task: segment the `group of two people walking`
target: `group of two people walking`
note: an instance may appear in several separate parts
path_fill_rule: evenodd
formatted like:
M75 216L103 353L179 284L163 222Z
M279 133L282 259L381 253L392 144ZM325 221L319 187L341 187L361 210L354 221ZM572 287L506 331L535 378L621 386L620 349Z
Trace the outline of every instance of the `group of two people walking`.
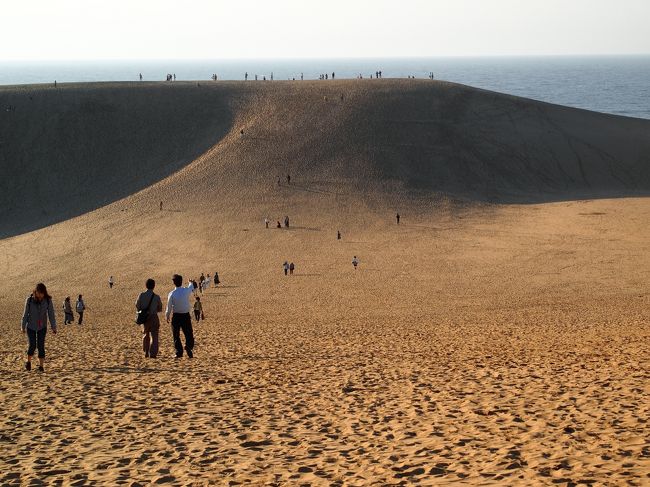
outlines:
M192 323L190 312L192 308L190 301L194 291L194 286L191 280L187 286L183 286L183 279L181 275L175 274L172 278L175 288L169 294L165 314L166 321L171 324L173 341L176 353L176 358L182 358L184 349L189 358L193 358L194 338ZM156 282L149 278L146 282L146 291L140 294L136 302L136 308L139 313L143 311L147 314L142 327L143 340L142 344L145 357L150 358L156 358L159 350L159 336L160 322L158 314L162 311L162 302L160 297L154 293ZM180 335L182 331L185 341L184 348Z

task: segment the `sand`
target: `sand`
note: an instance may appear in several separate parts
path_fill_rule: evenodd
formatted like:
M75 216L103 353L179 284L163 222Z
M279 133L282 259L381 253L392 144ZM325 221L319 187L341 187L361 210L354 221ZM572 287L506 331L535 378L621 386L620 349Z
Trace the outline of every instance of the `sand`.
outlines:
M311 121L307 102L278 111L287 99L313 95L315 105L347 86L408 104L419 84L372 85L369 80L359 84L261 87L258 119L250 95L225 100L233 114L230 129L205 154L177 171L163 172L139 192L105 205L86 192L89 211L71 219L72 207L59 192L48 214L28 218L34 231L25 234L19 213L3 212L0 257L1 356L0 484L167 484L178 485L477 485L643 485L650 482L650 362L648 225L650 201L636 193L646 188L647 123L506 98L525 111L538 113L541 106L576 132L601 123L604 131L629 143L613 143L595 130L593 146L618 156L609 174L634 173L634 184L603 176L597 157L583 169L590 187L571 179L533 178L534 192L513 172L519 157L503 161L491 187L471 190L481 176L467 163L468 184L450 168L447 193L433 175L417 188L409 180L431 153L405 150L401 161L376 149L396 132L387 130L378 141L359 143L338 160L354 136L374 129L372 123L335 128ZM191 277L218 271L223 284L204 293L206 320L196 326L195 359L174 360L170 328L162 325L160 357L154 361L142 357L133 305L146 277L156 278L158 293L167 294L174 271ZM47 283L58 307L65 296L83 293L88 307L84 326L59 324L59 335L48 334L46 373L23 371L24 340L18 325L25 297L39 279ZM440 90L469 90L467 105L501 97L465 88L443 85ZM279 219L289 214L291 229L264 229L263 218ZM341 110L357 121L374 120L355 105ZM531 144L537 135L530 131L528 163L545 159ZM287 259L296 263L296 275L285 278L280 265ZM565 157L552 166L570 168L576 160ZM275 181L287 172L292 173L292 185ZM362 260L357 272L350 265L354 254ZM108 275L115 276L116 287L108 288ZM507 147L520 142L502 136ZM38 204L25 214L39 215ZM28 149L25 159L38 160ZM251 90L233 85L226 90Z

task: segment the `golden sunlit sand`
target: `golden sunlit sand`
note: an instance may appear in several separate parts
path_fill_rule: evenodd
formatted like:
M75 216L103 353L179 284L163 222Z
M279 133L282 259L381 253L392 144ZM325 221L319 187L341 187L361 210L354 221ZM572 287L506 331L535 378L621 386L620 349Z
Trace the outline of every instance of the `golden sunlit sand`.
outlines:
M0 214L0 308L1 484L206 485L646 485L650 480L650 290L650 226L650 122L580 111L444 83L417 81L334 81L330 82L111 84L0 88L0 105L14 104L15 113L0 113L0 163L3 171ZM173 272L189 278L218 271L222 284L203 293L206 320L195 326L195 359L175 360L169 325L162 324L159 359L144 359L133 305L147 278L153 277L165 304ZM45 374L24 371L25 339L19 328L25 299L38 281L46 282L57 308L59 334L48 333ZM63 324L62 298L83 293L88 309L83 326ZM296 263L295 275L285 277L281 267L285 260ZM291 228L273 228L287 214ZM350 263L355 254L361 260L357 272Z

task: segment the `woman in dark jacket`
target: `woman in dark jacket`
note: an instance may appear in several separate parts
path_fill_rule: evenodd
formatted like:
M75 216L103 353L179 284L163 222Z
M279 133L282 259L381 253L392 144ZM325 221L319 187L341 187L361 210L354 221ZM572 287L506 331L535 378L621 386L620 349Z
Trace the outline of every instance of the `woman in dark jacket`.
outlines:
M56 321L52 299L43 283L39 283L32 294L27 300L21 326L22 332L26 334L28 338L27 360L25 366L27 371L31 370L31 364L34 353L38 348L39 371L44 372L45 346L45 338L47 330L47 322L49 321L53 334L57 333Z

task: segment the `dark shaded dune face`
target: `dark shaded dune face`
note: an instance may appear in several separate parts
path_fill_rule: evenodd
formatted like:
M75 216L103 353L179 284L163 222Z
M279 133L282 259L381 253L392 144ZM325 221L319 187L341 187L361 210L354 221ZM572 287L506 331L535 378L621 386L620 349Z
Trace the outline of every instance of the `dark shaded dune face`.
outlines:
M454 85L430 85L415 83L399 92L383 85L369 94L347 124L358 151L365 154L368 166L378 179L395 182L406 190L439 191L476 200L508 202L538 202L567 199L623 196L648 193L650 189L650 122L643 120L629 119L562 107Z
M40 228L87 212L134 193L177 171L219 141L231 128L232 114L224 96L215 90L203 90L194 84L154 85L113 84L109 85L61 85L57 87L25 87L0 89L0 162L2 190L0 194L0 237L6 237Z

